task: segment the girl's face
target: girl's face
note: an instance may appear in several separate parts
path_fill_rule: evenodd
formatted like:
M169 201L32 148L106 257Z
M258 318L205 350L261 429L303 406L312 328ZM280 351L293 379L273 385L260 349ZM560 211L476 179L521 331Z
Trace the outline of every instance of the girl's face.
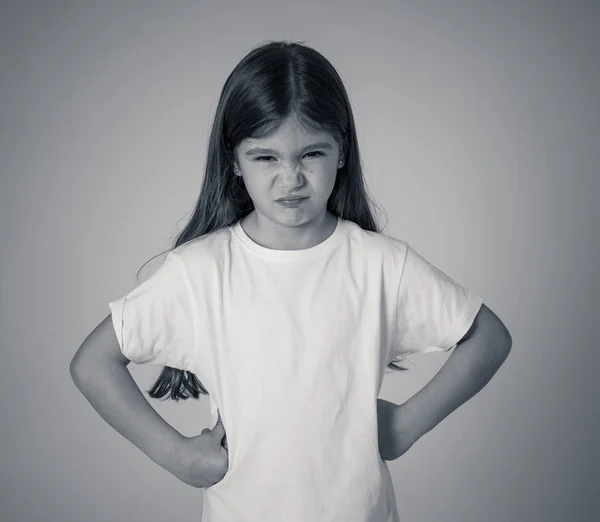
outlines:
M322 223L326 216L326 205L335 183L338 168L342 166L338 161L343 160L338 143L332 134L324 131L316 132L304 129L295 117L291 116L284 120L276 132L268 137L260 139L245 139L234 150L234 165L238 170L236 175L242 176L246 188L254 204L258 221L286 226L301 226L313 221ZM300 196L306 198L296 202L293 206L279 203L278 198Z

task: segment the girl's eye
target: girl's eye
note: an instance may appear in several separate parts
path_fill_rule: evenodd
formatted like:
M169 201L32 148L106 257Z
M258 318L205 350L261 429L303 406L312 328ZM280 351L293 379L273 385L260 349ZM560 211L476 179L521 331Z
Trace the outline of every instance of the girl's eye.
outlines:
M314 154L318 155L316 156L312 156L315 157L321 156L324 154L320 151L313 151L308 153L307 154L307 155Z
M313 157L318 157L323 155L324 154L320 151L313 151L306 154L307 156L314 155L316 156L310 156ZM256 161L269 161L269 159L273 158L273 156L261 156L256 158Z

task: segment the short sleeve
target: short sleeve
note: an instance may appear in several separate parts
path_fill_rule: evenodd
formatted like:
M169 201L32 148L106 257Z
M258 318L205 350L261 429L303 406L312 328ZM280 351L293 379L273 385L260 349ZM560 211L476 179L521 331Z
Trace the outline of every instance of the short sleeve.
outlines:
M395 358L414 353L422 353L446 351L456 346L471 326L483 302L482 298L472 290L458 283L424 258L405 241L406 251L398 289L396 324L396 340L391 354Z
M157 364L188 371L192 365L195 345L194 340L194 317L190 292L183 264L177 253L170 251L163 263L150 277L124 296L109 303L114 328L122 353L131 361L137 364Z

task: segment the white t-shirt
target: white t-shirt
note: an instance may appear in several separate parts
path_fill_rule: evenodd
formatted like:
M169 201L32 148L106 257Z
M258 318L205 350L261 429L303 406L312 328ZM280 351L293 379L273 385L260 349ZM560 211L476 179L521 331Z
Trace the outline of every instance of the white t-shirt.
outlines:
M399 517L390 472L378 449L377 400L387 364L395 357L416 353L450 350L466 334L483 302L480 296L457 283L423 258L403 240L361 229L356 223L338 218L337 228L326 240L311 248L300 250L273 250L255 243L245 232L239 222L188 242L171 251L155 273L125 296L109 304L115 328L123 354L133 362L165 365L195 373L208 391L214 427L219 409L227 436L229 468L223 480L204 490L203 522L399 522Z

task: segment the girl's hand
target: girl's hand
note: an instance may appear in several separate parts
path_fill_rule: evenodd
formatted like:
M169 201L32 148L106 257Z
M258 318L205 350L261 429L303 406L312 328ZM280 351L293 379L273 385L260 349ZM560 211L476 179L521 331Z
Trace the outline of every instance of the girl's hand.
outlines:
M407 452L417 439L407 424L407 417L403 413L402 404L398 405L382 399L377 399L378 440L380 456L385 460L394 460Z
M228 471L228 450L225 432L219 412L217 422L212 430L208 428L203 429L200 435L191 437L183 437L180 443L174 451L176 464L173 474L188 485L199 488L207 488L221 481Z

